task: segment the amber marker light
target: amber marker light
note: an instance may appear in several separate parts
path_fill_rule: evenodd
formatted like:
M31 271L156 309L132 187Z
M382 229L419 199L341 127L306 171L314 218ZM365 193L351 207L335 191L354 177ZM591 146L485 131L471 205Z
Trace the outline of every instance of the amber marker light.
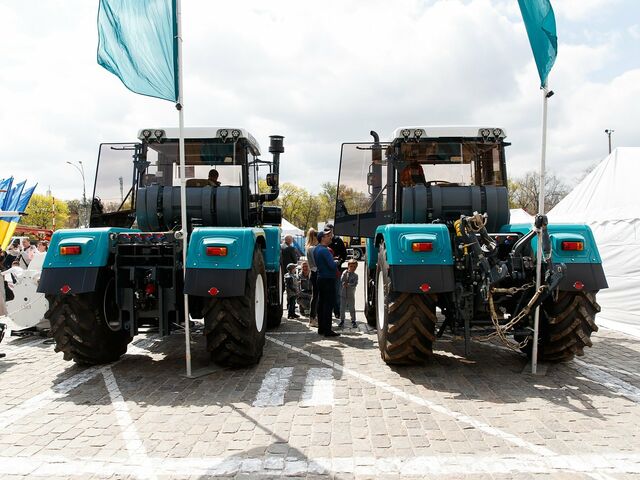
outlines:
M431 252L433 249L433 243L431 242L413 242L412 245L412 251L415 252Z
M227 256L227 247L213 246L208 246L210 247L206 247L206 255L209 256Z
M561 244L561 249L567 251L583 251L584 249L584 243L580 241L563 241Z

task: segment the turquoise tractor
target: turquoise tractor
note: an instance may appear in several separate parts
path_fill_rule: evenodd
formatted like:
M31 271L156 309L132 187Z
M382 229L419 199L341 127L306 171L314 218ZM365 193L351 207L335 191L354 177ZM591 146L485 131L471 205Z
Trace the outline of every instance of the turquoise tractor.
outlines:
M465 354L469 355L470 341L496 338L511 348L531 354L533 350L534 312L539 305L538 357L543 360L564 361L583 354L584 346L591 346L590 335L597 330L595 315L599 310L595 294L607 285L599 253L590 228L579 224L548 225L545 215L536 216L534 224L510 224L505 147L505 131L498 127L410 127L397 129L389 142L383 143L374 131L372 142L342 144L334 228L337 234L367 238L365 273L365 312L369 325L376 327L382 359L389 364L412 364L425 362L431 357L434 341L447 331L465 340ZM541 238L541 287L536 289L537 238Z
M284 152L282 136L271 136L269 149L273 159L261 160L259 144L246 130L239 128L186 128L184 133L187 226L181 227L181 183L178 129L141 129L136 143L104 144L100 146L90 218L90 227L55 231L43 267L39 288L48 298L50 307L47 313L57 350L63 352L65 359L84 364L101 364L115 361L126 352L128 344L141 328L156 329L162 337L185 325L184 294L188 294L189 312L195 318L203 318L207 348L216 363L227 366L244 366L257 363L262 355L266 328L279 326L282 318L282 272L280 266L280 208L269 204L279 196L279 156ZM189 236L185 265L183 261L183 234ZM267 188L258 189L260 178L266 180Z

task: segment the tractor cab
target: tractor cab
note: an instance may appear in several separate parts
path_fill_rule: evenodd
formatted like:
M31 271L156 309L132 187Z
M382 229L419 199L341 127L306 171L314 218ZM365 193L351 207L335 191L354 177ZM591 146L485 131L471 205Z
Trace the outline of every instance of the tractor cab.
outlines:
M244 129L220 128L186 128L185 133L185 149L188 232L195 226L250 226L281 223L277 207L263 207L263 203L275 199L278 191L279 150L282 146L282 137L272 137L271 153L275 153L273 162L259 160L260 146L253 136ZM91 226L131 227L135 223L142 231L166 231L175 229L180 223L180 196L181 174L179 155L178 129L141 129L138 135L140 143L120 144L102 144L100 148L91 215ZM271 193L260 193L257 186L260 173L266 171L266 182L271 188Z
M413 223L452 222L464 213L471 215L475 211L491 211L495 230L509 221L504 148L508 144L504 142L505 132L500 128L478 127L406 127L396 129L389 143L380 143L377 134L373 131L374 143L343 143L336 206L336 231L343 235L372 237L378 225L393 223Z

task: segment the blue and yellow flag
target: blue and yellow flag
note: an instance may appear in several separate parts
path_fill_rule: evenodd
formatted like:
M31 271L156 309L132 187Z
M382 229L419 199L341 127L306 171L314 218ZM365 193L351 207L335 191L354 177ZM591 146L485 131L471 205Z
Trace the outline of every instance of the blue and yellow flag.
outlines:
M9 197L13 181L13 177L9 177L11 178L0 180L0 211L7 210L5 207L5 203L8 203L7 200Z
M20 221L20 215L17 215L9 220L9 225L4 235L4 239L0 239L0 248L5 250L9 244L18 224ZM23 191L18 202L16 206L16 210L22 213L26 210L32 195L38 185L37 182L34 186Z
M26 180L17 184L12 188L10 190L7 195L9 195L5 199L5 205L3 210L8 211L16 211L19 203ZM10 225L12 216L7 218L0 218L0 240L3 243L7 231Z
M555 18L553 10L549 0L518 0L519 5L525 25L527 33L534 56L542 87L546 86L548 75L554 64L557 54L558 49Z
M99 40L97 61L100 65L121 79L125 86L135 93L146 95L171 101L178 101L178 58L176 0L99 0L98 31Z

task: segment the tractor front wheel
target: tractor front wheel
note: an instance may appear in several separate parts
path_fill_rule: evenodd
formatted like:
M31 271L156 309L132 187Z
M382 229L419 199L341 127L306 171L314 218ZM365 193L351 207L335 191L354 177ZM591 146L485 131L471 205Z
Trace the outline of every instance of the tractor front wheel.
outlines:
M242 297L212 298L204 310L205 331L207 348L214 362L222 366L237 367L243 367L256 364L262 356L265 338L267 310L266 305L266 275L264 262L260 248L256 245L253 256L252 268L247 272L245 283L245 293Z
M382 358L388 364L423 364L432 357L432 347L435 337L436 313L435 313L437 297L432 295L391 291L391 283L389 275L389 267L387 262L385 244L381 243L379 250L378 261L376 273L376 287L375 296L378 340Z
M115 281L113 276L106 276L99 280L95 292L72 295L47 295L50 307L45 315L50 321L52 334L56 343L55 352L63 352L64 360L72 360L79 364L92 365L109 363L117 360L126 352L128 344L132 339L127 332L120 327L119 318L119 308L115 300Z

